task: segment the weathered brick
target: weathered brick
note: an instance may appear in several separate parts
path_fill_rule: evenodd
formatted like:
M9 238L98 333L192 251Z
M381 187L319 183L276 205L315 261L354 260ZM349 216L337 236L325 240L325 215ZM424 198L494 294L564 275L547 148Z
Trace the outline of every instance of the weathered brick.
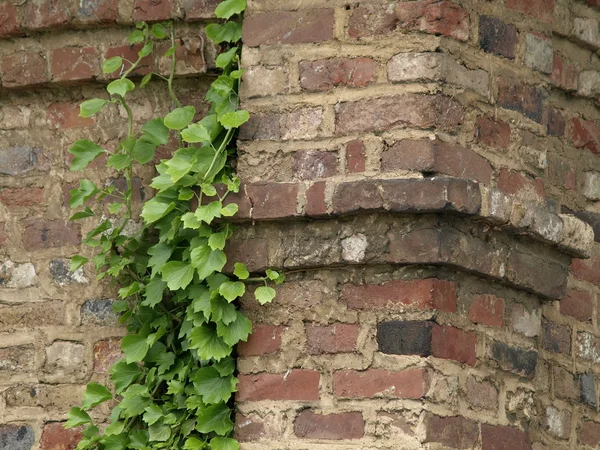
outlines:
M498 87L499 91L497 100L500 107L519 112L525 116L539 123L542 123L543 115L543 105L546 94L544 90L535 86L528 85L516 80L503 77L498 79Z
M325 194L326 182L321 181L311 184L309 188L306 191L306 200L305 211L308 216L319 216L327 214L327 206L325 200Z
M552 82L563 89L570 91L574 91L578 89L579 70L576 65L570 62L561 56L554 53L553 62L553 68L551 76Z
M573 26L572 33L574 37L584 44L593 48L594 49L600 48L600 29L599 22L592 18L582 18L576 17L573 21Z
M354 140L346 143L346 168L349 173L360 173L365 171L366 165L366 149L363 141L359 140Z
M65 325L65 305L61 302L47 300L43 302L2 307L0 309L0 327L3 330L10 330L27 328L32 329L42 327L60 326Z
M578 357L586 360L591 361L597 364L600 363L600 338L586 332L577 333L576 349L576 353Z
M256 219L262 219L291 217L296 216L298 185L293 183L270 183L268 184L256 184L248 185L246 190L251 202L253 206L252 217Z
M286 93L289 87L288 76L288 69L285 67L277 67L256 66L247 68L243 76L243 82L240 88L242 97L247 98L271 96Z
M78 20L87 24L110 23L115 22L119 16L118 0L80 0L78 3L77 16Z
M37 384L33 385L27 384L16 384L4 391L7 406L12 407L37 407L42 408L46 411L54 411L69 408L74 404L80 404L86 385L60 384Z
M337 323L329 326L319 326L311 324L305 324L307 340L307 350L309 354L318 354L335 353L354 352L356 349L359 330L359 325L355 324L347 324Z
M317 414L313 411L308 409L299 413L294 422L294 433L298 438L335 440L358 439L362 438L364 434L365 422L361 412L353 412L329 414Z
M53 423L47 423L42 431L41 444L41 450L74 450L84 434L78 429L64 429L64 423L55 422Z
M238 412L236 412L235 423L234 438L241 442L256 442L262 438L267 434L266 432L264 420L256 415L254 414L248 415L244 415Z
M579 148L585 148L596 154L600 153L600 122L589 121L578 118L572 118L570 126L570 137L574 147Z
M22 16L22 26L27 29L32 30L52 29L62 27L66 25L70 22L72 15L70 8L70 2L51 0L40 0L33 2L26 2L23 9Z
M237 347L238 355L245 357L258 356L275 353L279 351L281 347L281 336L286 327L263 324L254 324L252 333L248 338L247 342L240 342Z
M506 6L511 9L513 9L545 22L552 22L553 18L554 4L554 0L506 0Z
M578 430L578 442L582 444L590 447L595 448L600 444L600 423L586 420Z
M581 402L595 408L597 405L597 399L595 383L595 378L593 373L584 373L579 376L580 400Z
M334 22L334 9L319 9L292 11L279 11L259 13L246 16L243 23L243 40L246 46L254 47L261 45L284 44L315 43L331 40L333 36Z
M121 338L114 338L100 341L95 343L93 350L94 358L94 373L104 374L108 373L113 364L123 357L123 354L120 347L121 343Z
M496 411L498 407L498 391L493 384L485 380L480 382L474 376L469 376L467 379L464 394L467 401L472 407L479 409L487 409Z
M85 325L112 326L116 326L119 315L113 311L112 307L113 301L112 299L98 298L100 299L90 299L85 301L80 310L81 323Z
M378 350L383 353L389 354L408 355L416 355L426 357L432 355L432 331L435 323L431 321L389 321L377 324L377 334Z
M243 261L247 266L250 272L264 271L267 267L268 263L268 241L260 238L252 239L233 240L227 245L226 252L228 263L225 267L224 270L230 273L233 272L234 263Z
M475 136L478 142L491 147L505 149L509 149L511 133L510 125L502 121L494 119L488 116L483 116L478 118L475 124Z
M385 5L369 4L362 3L357 5L351 11L348 23L347 33L350 38L359 38L386 35L395 30L397 23L397 19L395 13Z
M41 150L38 148L33 148L28 146L18 147L0 147L0 174L9 175L20 175L31 171L39 167L42 159Z
M527 350L516 347L510 346L504 343L495 341L491 344L491 357L496 360L503 369L513 372L526 377L531 378L535 375L537 365L538 353L534 350Z
M47 371L51 373L58 371L64 371L68 373L73 373L82 370L84 367L84 356L85 348L83 344L66 341L56 341L46 348L46 361L45 366Z
M554 396L567 400L571 400L578 399L579 395L579 386L574 375L566 370L559 366L554 366L552 369Z
M49 81L48 66L45 55L35 52L29 52L21 51L3 57L0 63L0 73L2 80L2 85L7 88L14 88L39 85Z
M516 428L501 426L497 426L486 424L481 424L482 450L506 450L510 449L515 450L533 450L530 440L526 433Z
M0 286L6 288L17 289L21 289L36 285L38 283L38 279L34 265L30 263L17 264L10 260L5 260L0 266Z
M484 184L490 184L493 170L490 164L486 159L474 152L463 147L453 145L439 141L423 140L402 140L391 145L382 153L381 166L382 171L392 171L400 169L415 170L425 173L441 173L465 179L472 179Z
M561 353L567 355L571 355L571 328L566 325L559 325L544 319L542 320L543 342L543 349L556 353Z
M575 278L590 282L596 285L600 285L600 250L596 245L590 259L572 259L571 271Z
M518 196L519 199L530 202L542 202L545 197L545 191L543 181L539 178L530 177L524 173L511 171L506 169L501 169L498 178L498 188L507 194Z
M33 187L31 188L4 188L0 189L0 203L1 203L9 207L30 207L44 203L44 192L42 188Z
M404 281L400 280L386 282L380 285L345 285L342 290L341 301L352 309L376 309L389 308L395 305L412 305L419 309L437 309L448 312L456 312L456 286L451 282L435 279Z
M10 425L0 425L0 444L7 450L31 450L35 442L35 433L29 425L20 425L12 424Z
M189 21L210 18L214 17L214 12L216 7L220 2L220 0L184 0L180 2L185 14L185 20Z
M334 372L333 377L333 387L335 395L342 398L370 398L382 396L396 398L410 398L415 399L422 398L425 394L428 384L428 379L426 369L410 369L401 371L393 372L380 369L368 369L362 372L351 370L343 370Z
M553 56L552 41L544 36L533 34L525 34L525 44L526 48L524 61L527 66L540 72L550 74L553 70Z
M14 4L10 2L3 2L0 6L0 38L12 37L21 34L21 29L18 16L18 11Z
M579 74L577 95L585 97L593 98L600 93L600 72L593 70L587 70L583 71Z
M167 20L173 17L173 10L174 4L173 0L135 0L134 4L133 19L136 21L152 21Z
M348 87L363 87L375 82L376 78L377 65L371 58L335 58L312 61L302 61L299 65L299 70L300 84L303 89L310 91L327 91L339 86Z
M553 406L546 407L546 427L551 434L560 439L566 439L570 436L571 422L571 413L565 410L561 410Z
M475 365L477 357L476 352L477 342L477 338L476 334L472 332L468 332L449 326L434 326L432 334L432 355L435 357L454 360L461 363L465 363L472 366Z
M425 96L413 94L406 94L397 96L346 102L336 105L336 134L343 134L372 131L383 131L403 126L411 126L423 128L454 128L462 122L464 117L464 111L461 105L454 100L441 94L430 96Z
M547 134L551 136L563 136L565 130L566 124L564 116L561 111L555 108L549 108L547 114L548 112L547 123Z
M55 49L52 55L52 77L55 82L67 82L87 80L93 79L100 74L99 57L97 50L93 47L80 48L76 47L67 47Z
M248 401L267 400L318 400L320 396L319 393L319 384L320 376L319 372L310 370L295 369L285 374L272 374L268 373L252 374L242 374L238 375L239 384L236 396L236 400L240 402Z
M584 322L591 322L593 311L593 297L590 292L571 289L567 291L567 295L560 303L560 313L573 317L578 320Z
M335 152L312 150L301 150L294 153L293 162L293 169L296 177L301 180L311 180L319 178L325 178L333 176L337 173L338 162L338 158Z
M55 248L72 245L78 245L81 241L81 230L79 225L58 219L47 220L39 218L30 218L22 221L22 237L24 246L27 251L35 251L48 248Z
M462 41L467 41L469 37L469 14L461 7L448 1L422 0L408 2L403 2L396 5L395 14L400 26L407 29L429 33L442 35Z
M504 327L504 313L505 309L504 300L488 293L488 295L478 295L474 297L468 312L469 319L475 323L479 323L490 326L497 327Z
M35 363L35 350L33 346L27 345L19 345L21 346L4 347L0 348L0 372L28 372L32 371Z
M179 36L175 44L175 52L176 62L175 73L178 75L192 75L206 72L207 67L204 55L204 48L205 42L203 38L198 35ZM168 77L171 69L171 62L166 58L160 58L160 73ZM171 44L167 42L163 42L156 47L159 54L164 54L170 48Z
M128 61L137 61L138 57L138 53L142 48L141 44L133 45L134 46L126 45L108 48L105 55L105 60L119 55L124 60L122 70L125 71L129 69L131 65ZM155 70L155 62L151 54L141 60L136 69L131 72L132 75L142 76ZM115 72L109 76L115 77L121 72Z
M479 428L477 423L469 419L460 416L446 417L442 417L428 413L425 419L425 427L426 433L424 442L435 442L447 447L458 449L468 449L476 447L479 439Z
M56 127L66 129L87 127L95 124L93 118L84 118L79 116L80 109L77 104L69 102L58 102L51 104L48 108L48 118L51 124Z
M514 25L506 24L496 17L482 15L479 19L479 45L484 51L505 57L511 59L515 59L515 52L517 41L517 31Z

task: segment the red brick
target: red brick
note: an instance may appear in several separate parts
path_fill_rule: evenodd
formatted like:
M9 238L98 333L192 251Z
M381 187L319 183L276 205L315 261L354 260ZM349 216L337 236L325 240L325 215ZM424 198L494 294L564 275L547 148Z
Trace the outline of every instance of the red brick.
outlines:
M592 257L588 259L573 259L571 266L571 273L578 279L590 282L596 285L600 286L600 248L596 245L593 251Z
M0 202L9 207L29 207L41 204L44 202L44 192L42 188L0 188Z
M18 11L14 4L10 2L4 1L0 6L0 38L15 36L21 34L21 30L18 17Z
M566 90L571 91L577 90L578 86L579 71L576 65L571 63L560 56L555 54L553 58L553 70L550 77L553 83L559 87Z
M247 416L236 412L235 423L234 438L241 442L248 442L257 441L264 437L266 434L264 421L259 417L253 414Z
M360 173L365 171L366 162L365 159L366 156L365 151L366 151L364 143L360 140L355 140L347 143L346 146L346 165L348 173Z
M293 153L293 169L295 176L300 180L311 180L319 178L325 178L333 176L337 173L338 160L336 152L312 150L300 150Z
M176 67L175 72L179 75L186 75L202 73L206 71L206 62L204 58L204 41L198 36L186 36L177 39L175 44L176 48ZM169 75L171 67L171 58L160 58L160 72L165 76ZM170 42L163 42L157 46L157 53L160 55L164 54L171 46Z
M399 280L386 282L380 285L345 285L342 290L341 299L350 309L386 309L394 305L412 305L419 309L437 309L448 312L456 312L456 287L454 283L447 281L435 279L424 279L408 281Z
M491 147L504 149L508 149L510 144L511 132L510 125L502 121L494 119L488 116L484 116L478 118L475 124L475 136L478 142Z
M255 324L252 333L249 337L247 342L240 342L237 347L238 354L243 357L258 356L275 353L279 351L281 346L281 336L286 327L261 324Z
M167 20L173 17L173 0L135 0L134 4L133 19L136 21L152 21Z
M566 296L560 303L560 313L566 315L573 317L578 320L583 322L587 322L591 321L593 312L593 297L591 292L569 289Z
M467 378L466 386L464 392L465 397L468 403L473 407L481 409L487 409L496 411L498 407L498 391L492 383L486 381L478 382L472 375Z
M497 327L503 327L505 322L504 317L505 308L504 299L489 294L487 295L479 295L474 297L469 310L468 315L469 319L475 323L479 323L490 326Z
M22 18L23 16L22 26L27 29L32 30L37 30L63 27L71 21L71 12L69 8L70 2L53 0L40 0L38 1L27 1L23 7Z
M516 111L537 122L542 124L543 116L543 105L546 93L543 89L522 83L514 79L510 79L502 77L498 79L498 95L497 102L500 107Z
M327 214L327 206L325 202L325 194L326 182L321 181L312 184L306 191L306 202L305 211L307 215L312 216L319 216Z
M484 51L498 55L511 59L515 59L515 53L518 40L517 30L515 26L511 24L507 24L495 17L481 15L479 19L479 45Z
M586 445L592 448L597 448L600 444L600 423L589 421L585 421L578 431L578 442L584 445Z
M424 442L433 442L441 444L446 447L458 449L470 449L476 447L479 439L479 428L477 423L469 419L460 416L448 417L442 417L428 413L425 419L426 436Z
M121 349L121 338L113 338L111 339L103 340L95 343L93 351L94 355L94 372L96 373L103 374L108 373L113 364L120 360L123 356Z
M334 392L337 397L348 398L370 398L382 396L397 398L409 398L416 399L421 398L425 395L428 385L428 377L425 369L419 368L392 372L381 369L368 369L364 371L345 370L337 371L333 374L333 386Z
M57 422L53 423L47 423L42 431L41 444L41 450L74 450L83 436L81 430L77 428L68 430L64 428L64 423Z
M294 183L267 183L265 184L254 184L246 186L247 194L253 206L252 217L256 219L283 218L296 216L298 185Z
M551 136L564 136L565 126L566 125L564 116L560 110L553 108L548 108L547 127L547 134Z
M542 318L543 346L545 350L566 355L571 355L571 328L566 325L560 325Z
M474 366L476 362L476 357L477 337L475 333L463 331L459 329L449 326L437 326L433 328L432 341L432 356L444 359L449 359Z
M96 122L91 118L84 118L79 116L80 109L78 104L68 102L66 103L54 103L49 106L48 111L48 117L51 124L58 128L68 129L73 128L79 128L91 126Z
M309 354L339 353L348 352L354 352L356 349L359 330L359 325L355 324L344 324L338 323L328 326L319 326L311 324L305 324L307 339L307 350Z
M77 14L79 20L86 23L86 24L107 23L115 22L119 17L118 8L118 0L79 0Z
M382 5L366 4L364 2L353 9L350 14L347 31L349 38L357 38L381 35L388 35L396 28L397 20L395 14L389 10L387 4Z
M464 114L463 107L455 100L440 94L429 96L414 94L405 94L396 96L339 103L336 107L336 134L350 134L360 132L383 131L405 126L424 128L454 129L463 122Z
M580 392L578 380L571 373L559 366L554 366L552 369L554 395L567 400L575 400L580 396Z
M273 400L302 400L306 401L315 400L319 400L319 385L320 375L318 371L295 369L285 374L271 374L267 373L253 374L242 374L238 375L238 392L235 400L239 402L248 401Z
M427 33L444 35L462 41L467 41L469 36L469 15L464 9L457 5L447 1L423 0L418 1L404 2L397 4L395 11L396 16L402 27L412 30L422 31Z
M506 0L506 7L513 9L536 18L545 22L553 22L554 0Z
M532 450L532 446L529 438L526 433L516 428L483 424L481 426L482 446L482 450Z
M578 118L574 118L571 120L570 133L570 137L574 147L579 148L585 148L596 154L600 153L600 122L589 121Z
M313 61L302 61L299 66L300 74L300 84L303 89L310 91L327 91L335 87L341 86L346 87L363 87L375 82L377 66L375 62L369 58L336 58Z
M47 220L39 218L29 218L21 221L22 229L22 237L24 246L27 251L36 251L49 248L55 248L72 245L79 245L81 242L81 230L80 225L58 219L51 220Z
M600 0L587 0L587 3L591 5L592 6L600 7Z
M216 7L220 2L220 0L183 0L182 5L185 15L185 20L190 21L203 19L210 18L214 17L214 12Z
M30 86L42 84L49 80L48 73L48 67L46 59L44 55L34 52L19 52L3 57L0 63L0 74L2 78L2 85L8 88Z
M92 47L83 48L68 47L64 48L55 49L52 56L52 75L54 81L72 81L89 80L98 76L100 72L99 61L99 56L97 50Z
M138 52L141 48L141 45L136 45L132 46L126 45L109 48L106 53L105 58L108 59L116 56L120 56L125 60L133 62L137 61L138 57ZM150 72L154 71L155 66L153 56L149 55L142 59L136 69L132 71L132 75L144 75ZM130 63L124 60L123 67L124 71L131 67ZM116 77L119 72L117 72L108 76Z
M317 414L312 411L307 409L299 413L294 422L294 432L297 437L309 439L342 440L349 439L361 439L364 435L365 422L360 412L353 412L330 414Z
M520 172L514 172L507 169L501 169L498 180L498 188L505 192L507 194L514 195L522 199L527 200L536 199L541 202L545 197L545 190L543 185L543 181L539 178L531 178Z
M253 47L261 45L282 44L316 43L331 40L333 36L334 24L334 9L313 9L294 11L278 11L255 14L246 16L243 22L243 38L244 44Z

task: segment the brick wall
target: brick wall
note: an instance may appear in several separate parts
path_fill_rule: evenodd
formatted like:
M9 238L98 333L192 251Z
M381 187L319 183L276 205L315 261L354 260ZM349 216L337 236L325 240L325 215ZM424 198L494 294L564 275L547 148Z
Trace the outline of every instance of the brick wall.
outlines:
M600 60L600 4L594 0L319 1L315 0L251 0L244 23L243 104L253 115L239 136L238 170L243 180L238 230L229 252L257 272L271 266L290 271L274 303L261 308L249 298L241 304L256 326L248 342L239 347L236 434L244 449L418 449L539 450L595 448L600 444L600 303ZM92 120L77 117L78 102L101 94L105 80L99 68L106 57L132 52L125 39L133 21L175 18L181 41L177 88L203 114L203 93L208 84L215 51L202 36L217 0L6 1L0 4L0 444L1 449L71 450L80 436L60 426L69 407L79 402L85 382L106 380L110 365L119 357L119 337L123 334L110 307L114 292L87 271L68 272L68 257L79 252L83 229L69 223L66 196L79 179L66 169L68 144L86 136L110 148L124 133L122 112L110 108ZM141 122L169 109L163 85L151 83L133 102ZM119 183L100 163L85 173L97 182ZM138 174L137 196L150 197L151 170ZM138 74L163 68L158 54L150 57Z

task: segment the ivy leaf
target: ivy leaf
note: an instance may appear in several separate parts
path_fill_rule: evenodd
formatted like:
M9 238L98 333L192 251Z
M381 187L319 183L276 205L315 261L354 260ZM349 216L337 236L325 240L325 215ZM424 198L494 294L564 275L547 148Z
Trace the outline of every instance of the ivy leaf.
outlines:
M109 213L114 214L118 214L124 205L125 204L118 202L114 202L116 203L112 203L109 207Z
M241 24L234 22L230 21L223 25L213 23L206 26L205 31L208 38L216 44L219 44L223 42L236 42L240 40L242 36L242 29Z
M122 412L121 417L127 418L142 415L147 407L150 403L150 399L146 396L140 395L133 395L127 396L127 390L122 394L126 397L119 403L120 408L122 408Z
M74 221L94 216L95 215L93 211L88 207L87 207L82 211L78 212L72 215L69 219L69 221Z
M150 72L143 77L140 83L140 88L143 88L151 81L152 77L153 74Z
M240 341L247 341L248 336L252 331L252 323L244 314L239 311L236 311L237 319L228 325L221 322L217 322L217 334L222 337L225 343L231 346L235 345Z
M213 364L213 366L219 373L223 377L233 374L235 370L235 360L230 357L226 357L220 361Z
M163 417L163 412L161 408L157 405L153 403L145 409L145 413L143 417L143 421L150 425L156 423L159 419Z
M143 125L142 130L144 134L150 136L154 140L157 145L164 145L168 143L169 139L169 129L165 125L163 119L158 118L150 121Z
M234 128L238 128L249 120L250 116L249 112L246 110L237 110L239 111L229 112L225 114L220 118L220 122L225 129L229 130Z
M208 129L200 123L196 123L190 125L180 133L182 137L185 142L193 143L206 142L211 141L211 136Z
M103 441L103 450L125 450L129 442L129 437L125 434L120 434L118 435L113 435L106 437Z
M183 148L178 150L174 153L172 158L164 163L167 168L166 173L170 176L173 183L177 182L191 171L197 159L197 150L194 148Z
M153 223L165 216L175 208L175 203L172 202L168 204L161 201L155 197L144 204L142 212L140 215L144 218L146 223L149 224Z
M225 246L226 242L226 234L222 232L218 232L220 233L212 233L208 240L208 244L211 248L213 250L223 250Z
M115 435L121 434L124 428L124 422L122 421L115 421L105 429L105 434L106 436Z
M137 364L133 363L128 363L124 360L119 360L110 370L110 379L115 385L115 390L117 394L119 394L132 383L137 380L142 373Z
M161 422L157 422L149 426L149 440L155 442L166 442L170 438L171 434L171 427Z
M191 263L197 270L200 280L206 279L209 276L215 271L220 272L226 263L226 254L221 250L211 250L208 245L202 245L193 249L190 254Z
M163 266L162 271L162 279L166 282L169 289L173 291L185 288L191 283L194 275L194 266L185 262L177 261L171 261Z
M202 433L207 433L214 432L219 435L224 436L228 434L233 428L233 423L230 418L231 412L230 408L224 403L215 405L199 410L197 420L196 430Z
M240 446L237 440L230 438L220 437L216 437L210 440L210 444L211 450L239 450Z
M147 42L138 52L138 56L142 58L147 56L151 54L153 49L153 43L151 42Z
M118 170L122 170L130 166L131 162L131 157L127 154L116 154L110 156L107 161L107 165L110 167L113 167Z
M191 306L193 311L196 313L201 312L207 317L209 316L210 312L211 304L210 302L211 298L211 294L207 287L203 285L193 286L190 290L190 294L189 296L192 300Z
M148 266L152 268L152 272L153 274L161 272L164 265L170 258L173 252L173 247L163 242L161 242L153 246L148 249L147 252L151 257L148 262Z
M273 288L265 286L261 286L255 290L255 297L258 302L262 305L269 303L275 298L276 292Z
M216 369L212 367L204 367L197 370L193 376L193 382L197 394L202 396L204 404L216 404L228 401L232 393L236 391L237 380L233 376L222 377Z
M166 284L160 277L156 276L151 279L151 280L146 286L144 296L145 300L141 302L141 305L150 307L152 308L161 302L163 298L163 295Z
M119 69L123 65L123 61L122 57L118 56L114 56L106 60L102 66L102 69L103 73L108 74L114 72Z
M216 329L207 325L202 325L192 330L189 337L190 345L190 349L197 349L200 359L207 360L214 359L217 361L229 355L231 351L231 347L225 343L221 337L217 335Z
M265 272L268 278L268 279L273 281L278 280L281 276L278 272L270 269L267 269L266 272Z
M80 408L74 407L67 413L67 421L64 428L73 428L87 423L91 423L92 421L89 415L84 411Z
M125 97L126 93L135 90L135 84L130 80L126 78L121 78L110 82L106 89L112 95L120 95L121 97Z
M211 318L213 322L221 322L225 324L229 324L236 320L237 316L235 306L220 296L218 296L210 300L211 307L210 311L211 313Z
M180 130L186 127L193 119L196 112L194 106L184 106L186 107L177 108L167 114L164 119L164 124L170 129L176 130Z
M85 203L93 196L98 192L98 189L94 183L89 180L85 179L80 181L80 187L72 190L70 190L70 196L69 205L73 208L77 208Z
M149 348L149 346L144 336L136 335L131 335L125 336L122 340L121 348L125 354L127 363L131 363L143 360L147 353Z
M89 383L84 394L82 403L82 407L84 410L88 410L108 400L112 399L112 396L110 392L106 387L96 383Z
M206 448L205 446L206 442L199 439L195 437L191 437L186 440L186 441L183 447L183 450L202 450Z
M79 116L85 118L91 117L101 110L105 105L109 101L102 99L91 99L86 101L85 101L80 104L80 112Z
M225 52L218 55L216 59L215 63L217 67L222 69L226 67L233 62L237 54L238 48L234 47L229 50Z
M101 147L93 142L86 139L82 139L77 141L69 148L68 152L75 156L74 157L71 163L71 171L77 171L82 170L100 155L105 153L105 150Z
M206 223L209 224L216 218L221 218L221 211L222 203L219 201L215 201L205 205L200 206L195 210L195 215L197 219Z
M157 23L152 26L151 31L154 36L158 39L164 39L166 36L166 32L164 28L160 23Z
M73 255L75 256L71 257L70 264L70 268L69 268L71 272L74 272L89 261L89 259L83 256L79 255Z
M246 9L246 0L224 0L216 7L215 12L216 18L227 19L236 14L239 14Z
M141 164L145 164L151 161L154 157L157 144L155 143L154 138L144 135L137 140L133 149L132 154L133 158Z
M222 208L221 211L222 216L226 217L230 217L235 215L238 211L238 205L234 203L230 203Z
M237 298L242 296L245 292L246 288L244 283L239 281L234 282L230 281L226 281L219 287L219 292L227 301L231 302Z
M245 264L237 262L234 266L234 275L240 279L243 280L247 279L249 276L249 272Z

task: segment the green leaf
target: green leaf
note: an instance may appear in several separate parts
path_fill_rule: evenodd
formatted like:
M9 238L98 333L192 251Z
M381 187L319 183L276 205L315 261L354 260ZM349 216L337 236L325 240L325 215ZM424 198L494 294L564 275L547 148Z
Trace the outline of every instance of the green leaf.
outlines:
M71 163L71 171L76 171L81 170L88 166L92 161L105 152L103 148L93 142L86 139L82 139L77 141L69 148L68 152L75 156L74 157Z
M197 349L200 359L207 360L214 359L217 361L229 355L231 351L231 347L225 343L221 337L217 335L216 329L208 325L203 325L193 329L189 336L190 346L191 349Z
M115 202L115 203L110 204L109 209L109 213L112 214L118 214L121 209L123 208L124 204L119 202Z
M226 263L226 256L224 252L220 250L211 250L208 245L202 245L193 249L190 254L190 258L193 266L197 269L198 274L201 280L205 279L215 271L220 272Z
M238 205L234 203L230 203L222 208L221 211L222 216L226 217L230 217L235 215L238 211Z
M212 367L206 367L196 370L193 376L193 382L196 389L196 393L201 396L205 404L217 404L221 402L227 402L230 398L232 393L236 391L237 380L233 376L222 377L216 369Z
M142 43L144 40L144 35L141 31L136 29L129 34L128 39L129 43L132 44Z
M233 62L237 54L238 48L234 47L229 50L225 52L218 55L215 63L217 67L222 69L226 67Z
M211 314L211 320L214 322L221 322L225 324L229 324L236 320L237 316L235 306L226 300L221 296L217 296L212 298L210 302L211 308L210 310Z
M151 42L147 42L138 52L138 56L142 58L147 56L151 54L153 49L153 43Z
M162 202L155 197L144 204L144 206L141 215L145 220L146 224L150 224L160 219L166 215L170 212L175 208L175 203L172 202L168 204Z
M226 325L221 322L217 323L217 334L222 337L225 343L231 346L235 345L240 341L247 341L248 336L252 331L252 323L244 314L239 311L236 311L237 319L228 325Z
M106 437L103 441L103 450L125 450L129 441L128 435L124 434L114 435Z
M222 203L219 201L215 201L205 205L200 206L195 210L195 215L197 219L206 223L209 224L216 218L221 218L221 211Z
M115 390L118 395L132 383L137 380L142 373L137 364L133 363L128 363L124 360L121 360L114 365L110 370L110 379L115 385Z
M147 353L149 348L148 344L144 336L136 335L131 335L125 336L122 340L121 348L125 354L127 363L131 363L143 360Z
M216 437L210 440L210 446L211 450L239 450L240 446L237 440L230 438L220 437Z
M189 437L186 441L183 447L183 450L202 450L206 448L205 446L206 442L199 439L195 437Z
M155 423L163 416L163 412L161 408L157 405L153 403L145 409L145 413L143 417L143 421L150 425Z
M91 418L86 412L79 408L73 407L67 414L67 421L64 428L72 428L80 426L92 422Z
M213 23L206 26L205 31L208 38L216 44L219 44L223 42L236 42L240 40L242 36L242 28L241 24L234 22L230 21L223 25Z
M149 248L147 252L151 257L148 262L148 265L153 268L153 273L160 273L164 265L170 258L173 252L173 247L163 242L161 242Z
M162 24L158 23L157 23L152 26L151 31L154 36L158 39L164 39L166 36L166 32Z
M183 139L183 141L191 143L208 142L212 139L209 130L205 126L200 123L196 123L190 125L180 133Z
M268 279L274 281L279 279L281 275L277 272L273 270L269 269L267 269L266 272Z
M153 307L160 303L163 299L163 295L166 284L160 277L156 276L146 285L144 296L145 300L140 303L144 306Z
M230 281L226 281L219 287L219 292L227 301L231 302L237 298L242 296L245 292L246 288L244 283L239 281L234 282Z
M194 273L194 267L190 264L178 261L171 261L163 266L162 271L162 278L167 284L170 290L174 291L178 289L186 288L192 281Z
M151 401L147 396L137 395L132 395L126 396L128 392L127 390L122 394L126 397L119 403L120 408L122 408L122 412L121 417L126 418L142 415L147 407Z
M169 130L164 124L163 119L159 118L150 121L143 125L142 130L144 134L149 136L153 138L156 144L160 145L164 145L168 143L169 139Z
M140 83L140 88L143 88L151 81L153 73L147 73L142 79Z
M184 106L186 107L177 108L167 114L164 119L164 124L170 129L176 130L180 130L186 127L193 119L196 112L194 106Z
M276 292L273 288L265 286L261 286L255 290L255 297L258 302L262 305L269 303L275 298Z
M243 280L247 279L249 276L249 272L245 264L237 262L234 266L234 275L240 279Z
M96 383L89 383L84 394L82 403L82 407L84 410L88 410L108 400L112 399L112 396L110 392L106 387Z
M246 0L224 0L216 7L215 12L216 18L227 19L236 14L239 14L246 9Z
M121 56L115 56L106 60L102 66L102 69L103 73L108 74L114 72L122 67L123 63L123 60Z
M114 154L109 157L106 164L110 167L113 167L118 170L122 170L130 166L131 162L131 157L127 154Z
M105 429L105 435L108 436L116 434L116 435L121 434L124 428L124 422L122 421L117 421L115 422L114 422Z
M145 135L144 135L136 141L132 154L132 155L135 160L141 164L145 164L151 161L154 157L157 144L155 143L153 138Z
M80 181L80 187L72 190L70 190L70 197L69 204L72 208L76 208L82 205L98 192L96 185L90 180L85 179Z
M89 262L89 259L83 256L79 255L75 255L71 257L69 271L74 272L88 262Z
M120 95L121 97L125 97L126 93L135 90L135 84L130 80L126 78L121 78L110 82L106 89L112 95Z
M165 442L170 439L171 433L171 427L162 423L163 422L158 422L154 424L149 426L149 440L155 442Z
M218 233L214 233L209 237L208 244L211 248L213 250L223 250L225 246L226 242L226 235L223 231Z
M88 207L87 207L82 211L78 212L72 215L69 219L70 221L74 221L94 216L95 215L93 211Z
M80 104L80 112L79 116L85 118L91 117L101 110L105 105L109 101L102 99L91 99L86 101L85 101Z
M233 374L236 368L235 361L232 357L226 357L220 361L213 364L213 366L219 373L223 377Z
M199 410L196 429L201 433L207 433L214 432L219 435L224 436L228 434L233 428L233 423L230 418L231 412L230 408L224 403L221 404L210 406L204 409Z
M237 110L239 111L229 112L225 114L220 118L220 122L227 130L231 129L238 128L249 120L250 116L249 112L246 110Z

